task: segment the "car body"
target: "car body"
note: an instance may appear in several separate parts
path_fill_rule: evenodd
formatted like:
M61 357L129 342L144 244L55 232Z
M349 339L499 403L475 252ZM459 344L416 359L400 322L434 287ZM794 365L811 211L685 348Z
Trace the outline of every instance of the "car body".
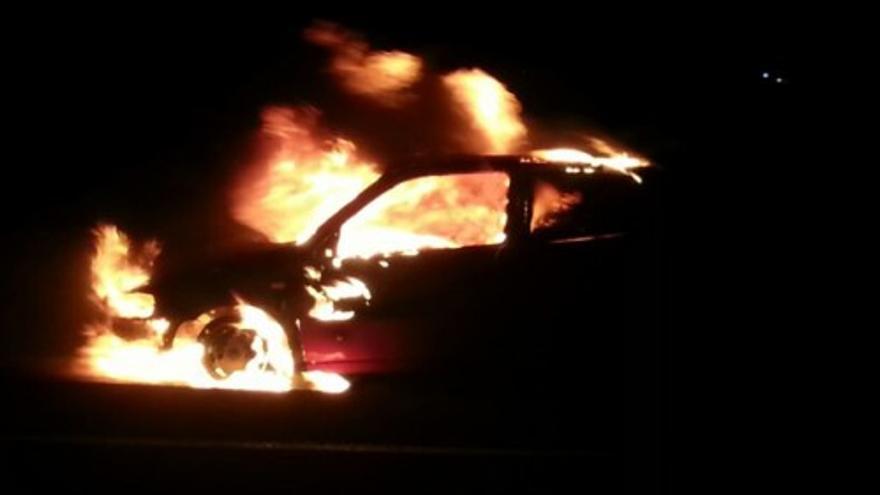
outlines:
M270 312L288 331L298 369L325 370L351 375L385 373L450 373L465 376L496 376L498 371L533 376L535 372L582 375L592 369L607 374L607 364L620 354L625 334L639 323L645 291L644 276L651 274L651 215L653 208L656 168L640 169L638 177L608 168L540 162L521 156L451 156L409 160L394 164L378 180L321 225L303 245L262 244L216 259L187 264L185 270L159 265L152 283L145 290L156 295L157 312L178 323L239 297ZM447 249L425 249L414 255L405 253L333 261L344 223L398 184L424 177L503 172L508 178L504 242ZM370 300L350 300L354 316L340 321L325 321L308 316L313 301L305 287L348 277L360 279L370 288ZM537 187L548 185L580 195L581 202L566 212L570 217L542 229L533 223ZM322 280L308 280L304 268L316 268Z

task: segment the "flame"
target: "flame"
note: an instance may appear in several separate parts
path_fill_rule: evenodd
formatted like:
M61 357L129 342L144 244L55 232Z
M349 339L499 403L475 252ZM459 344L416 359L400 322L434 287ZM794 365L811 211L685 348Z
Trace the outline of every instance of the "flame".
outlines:
M348 277L332 284L322 285L317 289L311 286L306 287L308 293L315 299L315 304L308 314L313 318L324 321L342 321L350 319L355 315L354 311L338 310L334 304L344 300L362 299L368 302L371 298L371 293L363 281L353 277Z
M86 344L80 350L76 371L87 377L114 381L187 386L195 388L211 388L279 392L291 390L295 382L294 362L287 336L282 326L264 310L240 301L233 307L237 320L232 324L237 328L253 332L250 348L253 354L243 368L221 378L213 377L204 366L205 347L198 339L199 333L214 316L209 312L192 321L183 323L178 329L171 349L162 349L162 338L172 325L167 319L153 316L156 304L151 295L132 291L149 282L152 262L158 254L158 244L151 240L139 250L133 249L127 236L114 226L104 225L95 230L96 249L92 261L92 288L94 295L105 315L104 321L86 326ZM302 383L310 389L338 393L348 389L347 380L330 372L303 376Z
M628 175L640 184L643 180L633 170L649 166L648 161L620 150L597 138L589 138L590 145L602 155L598 156L582 150L571 148L561 148L534 150L522 161L531 162L564 164L566 173L577 174L593 174L596 168L603 167ZM577 192L562 192L547 183L538 183L534 192L533 213L530 228L532 230L553 225L558 219L559 214L565 212L582 201L582 195Z
M350 384L348 380L336 373L329 372L318 370L306 371L302 373L304 380L309 384L311 389L318 390L327 393L332 393L336 394L345 392L350 388Z
M415 255L424 248L451 248L474 245L498 244L505 240L507 193L509 178L504 172L483 172L479 173L421 177L400 183L370 203L346 222L342 227L336 251L329 248L325 254L336 268L340 268L343 260L351 258L370 258L378 255L387 256L393 254ZM360 299L368 303L372 294L362 280L350 277L327 284L321 284L322 272L313 266L305 266L304 271L306 279L312 282L305 287L315 302L308 315L321 321L339 321L351 319L356 312L337 308L340 302Z
M153 314L155 303L153 295L133 291L149 282L151 266L161 250L155 240L146 243L140 253L133 253L128 237L113 225L101 225L94 230L96 250L92 259L91 268L93 292L99 302L112 314L116 316L132 318L148 318Z
M597 156L582 150L571 148L560 148L535 150L530 153L530 158L536 161L569 164L586 165L587 167L570 166L565 169L567 173L592 173L594 167L605 167L619 172L628 175L638 182L642 180L633 170L651 165L648 161L612 147L605 142L596 138L592 138L593 146L602 152L604 156Z
M255 336L249 342L252 355L244 365L221 379L209 373L202 361L207 351L197 337L211 318L210 313L178 327L172 349L160 350L163 338L172 323L156 313L154 296L137 290L149 283L152 265L160 250L153 240L134 250L128 238L113 225L96 228L96 251L91 264L93 296L105 312L106 321L87 327L87 343L81 350L82 368L91 376L119 381L279 392L302 386L331 393L342 393L350 387L346 379L332 372L296 370L287 336L281 325L266 312L241 300L234 308L237 328L251 330ZM278 243L306 243L319 226L380 177L377 165L360 154L354 142L325 132L318 125L319 112L313 108L272 108L264 110L262 133L271 147L269 159L260 162L237 185L231 210L232 217ZM425 248L447 248L504 243L509 176L499 171L423 177L401 182L367 205L342 226L337 247L324 251L334 268L341 268L343 260L400 254L415 255ZM331 24L317 24L304 34L309 41L332 51L330 70L348 92L394 108L414 98L414 86L423 78L424 65L420 57L401 51L373 51L363 39ZM521 153L528 133L518 98L499 81L479 68L457 70L441 77L442 87L448 91L455 109L468 120L467 132L462 137L467 151L488 154ZM522 158L523 162L560 164L568 174L590 174L601 166L642 181L635 171L649 163L594 138L590 143L591 152L573 148L539 149ZM351 319L355 312L341 307L356 300L370 301L371 292L364 282L351 276L325 282L322 271L306 266L307 292L316 300L308 315L325 322ZM581 195L538 185L534 196L532 229L552 225L560 213L582 201ZM389 267L387 260L379 260L380 266Z
M578 192L565 193L558 190L550 184L542 182L536 186L534 194L532 218L530 228L531 231L541 228L552 226L558 219L559 215L581 202L583 196Z
M95 378L107 379L113 381L186 386L196 388L210 388L278 392L292 390L294 365L286 334L280 324L259 308L241 302L235 307L240 319L235 325L240 328L253 330L257 336L250 347L254 355L242 370L235 371L225 378L216 378L210 375L202 363L206 348L197 339L199 332L208 319L204 314L200 321L192 322L179 330L171 349L161 349L161 332L145 333L140 337L127 339L117 335L110 323L94 324L87 327L87 342L80 352L80 371ZM157 323L147 324L154 329L168 328L168 320L157 320Z
M443 77L443 82L452 94L455 101L469 118L474 131L482 138L482 143L477 148L478 152L499 154L512 152L519 146L527 134L527 130L521 118L521 106L515 95L506 89L502 83L480 69L462 69L449 74Z
M275 242L305 242L323 222L379 177L375 165L357 157L354 143L337 137L322 141L318 138L314 112L300 109L274 108L264 113L264 132L278 141L278 152L265 168L259 169L257 178L243 183L232 209L235 218L265 235ZM414 254L424 248L449 248L469 245L499 243L504 240L506 193L509 180L504 173L476 173L463 175L418 178L398 185L369 205L343 226L337 257L342 259L400 252Z
M368 258L380 254L398 253L415 254L423 248L447 248L502 243L505 238L507 191L510 178L503 172L483 172L468 174L420 177L399 184L361 210L344 224L341 230L337 256L343 259L354 257Z
M315 44L330 49L333 53L330 69L346 90L354 94L364 96L390 107L399 106L411 96L405 91L422 77L423 67L422 60L418 57L402 51L371 51L368 44L355 35L333 24L327 23L319 23L306 31L305 38Z
M154 319L147 320L146 324L148 328L152 331L155 337L159 338L163 337L170 327L170 321L164 318L156 318Z
M256 174L243 181L236 196L232 211L234 218L262 233L274 242L305 242L324 221L350 201L379 176L375 165L358 157L354 143L339 137L321 138L317 127L317 112L312 109L297 109L274 107L263 112L263 133L272 139L276 147L276 152L270 161L256 170Z

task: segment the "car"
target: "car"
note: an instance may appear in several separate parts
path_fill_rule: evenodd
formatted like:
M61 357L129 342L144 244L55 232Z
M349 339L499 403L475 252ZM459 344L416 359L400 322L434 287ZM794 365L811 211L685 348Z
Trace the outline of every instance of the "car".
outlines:
M537 160L530 156L453 156L404 160L393 163L381 177L324 222L302 245L262 243L221 257L173 266L158 263L152 282L141 290L155 296L157 312L172 321L164 343L171 347L181 323L208 314L199 338L207 345L205 364L216 378L245 366L250 337L229 323L236 316L225 310L241 299L266 311L285 328L298 370L323 370L347 375L408 374L451 376L471 380L512 375L557 384L582 383L584 376L607 376L620 361L623 340L646 318L645 295L650 292L656 252L652 230L659 180L658 166L631 171L587 164ZM473 235L461 242L428 244L415 251L392 237L368 252L355 252L366 243L378 240L368 232L353 242L350 238L358 218L384 204L394 203L394 191L429 183L437 178L449 181L489 180L498 187L469 191L484 213L499 219L498 231L489 237ZM407 213L406 225L416 227L440 215L457 232L472 228L468 211L442 212L443 203L423 204ZM500 194L499 199L486 206L485 194Z

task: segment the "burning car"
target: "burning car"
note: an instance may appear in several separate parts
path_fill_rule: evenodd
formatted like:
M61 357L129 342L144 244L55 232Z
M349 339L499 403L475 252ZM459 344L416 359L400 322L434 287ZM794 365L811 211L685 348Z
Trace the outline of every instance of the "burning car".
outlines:
M155 332L157 353L171 355L196 347L185 359L200 365L203 385L250 388L268 372L279 379L267 388L284 390L299 383L330 391L346 388L342 375L414 372L495 376L501 372L591 367L611 351L635 288L627 274L635 267L633 246L646 212L652 174L637 161L607 161L573 150L554 150L523 155L459 156L409 160L391 168L313 230L302 243L262 243L221 257L175 266L158 261L150 277L130 283L125 298L135 296L152 302L148 311L121 319L139 322ZM589 320L588 329L570 327L571 317Z
M264 242L219 256L173 261L174 256L159 256L160 244L151 241L139 247L114 226L99 227L92 265L92 293L105 319L89 326L82 353L89 375L118 380L215 388L284 391L298 386L338 392L348 387L344 375L414 372L460 376L469 381L517 372L520 379L548 369L554 384L605 362L628 320L638 313L639 283L629 276L638 273L645 256L636 249L653 182L648 162L591 136L563 140L589 149L558 148L528 151L531 143L519 100L504 84L479 68L461 68L445 74L433 74L421 58L401 51L372 50L364 39L337 26L320 23L305 32L306 40L331 52L329 71L341 88L370 108L419 116L434 103L443 111L437 135L398 154L371 148L379 159L318 124L321 112L312 106L273 106L263 110L261 136L265 148L232 192L231 218L260 235ZM428 151L418 159L392 160L387 157Z

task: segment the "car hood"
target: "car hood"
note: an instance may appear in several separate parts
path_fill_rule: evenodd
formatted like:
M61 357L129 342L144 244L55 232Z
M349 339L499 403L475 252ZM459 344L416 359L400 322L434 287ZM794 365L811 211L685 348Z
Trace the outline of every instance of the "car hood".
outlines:
M218 253L210 253L182 258L176 258L172 256L162 257L158 260L151 282L141 290L148 292L159 292L177 287L189 287L195 290L199 286L207 284L215 288L220 287L236 288L236 286L271 283L275 280L295 281L303 278L303 266L308 258L305 250L292 244L251 243Z

